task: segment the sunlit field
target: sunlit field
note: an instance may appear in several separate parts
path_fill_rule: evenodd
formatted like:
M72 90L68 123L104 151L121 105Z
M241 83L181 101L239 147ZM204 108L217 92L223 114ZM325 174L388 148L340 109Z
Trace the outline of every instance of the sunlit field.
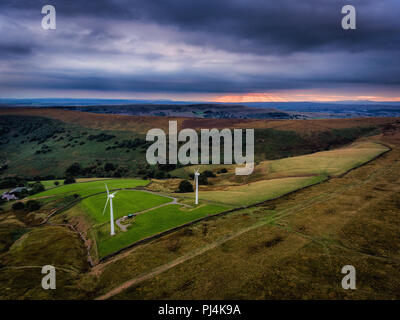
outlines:
M186 223L206 216L211 215L227 210L227 207L212 205L206 205L191 209L184 209L179 205L169 205L164 207L158 208L139 215L135 217L132 224L129 228L127 232L119 232L115 237L110 237L109 232L109 223L98 230L98 246L99 256L103 257L107 255L146 237L159 233Z
M143 186L147 185L150 181L135 179L112 179L108 180L94 181L88 182L76 183L65 185L50 189L30 197L31 198L49 197L63 195L61 196L66 196L72 194L77 194L82 197L84 197L98 193L102 192L106 192L105 184L107 184L109 190L123 189L128 188L134 188L139 186Z
M172 199L141 191L121 190L116 194L114 200L113 198L114 219L117 219L126 215L142 211L172 201ZM79 205L87 214L97 222L102 222L109 221L109 216L110 211L109 204L103 216L103 212L107 197L106 194L100 194L84 199Z

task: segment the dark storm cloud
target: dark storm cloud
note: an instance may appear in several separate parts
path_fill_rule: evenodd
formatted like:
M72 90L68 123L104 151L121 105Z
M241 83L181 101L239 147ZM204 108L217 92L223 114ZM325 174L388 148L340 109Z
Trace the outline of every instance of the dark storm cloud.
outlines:
M35 1L1 0L0 13L10 20L5 24L0 24L0 65L13 65L12 69L0 70L10 78L0 84L7 86L37 88L59 88L122 91L221 92L237 92L339 86L350 84L384 84L398 85L400 77L400 21L398 17L400 2L396 0L355 0L350 2L338 0L269 1L263 0L159 0ZM56 5L57 13L57 31L50 35L44 35L31 26L40 25L41 16L40 11L44 4ZM341 29L341 7L347 4L353 4L357 10L357 30L345 31ZM196 54L202 55L201 49L213 51L219 57L215 59L207 57L208 61L197 68ZM44 70L37 68L41 63L38 59L49 54L48 64L53 63L52 69ZM200 48L191 58L181 47L179 43ZM142 25L158 26L158 30L127 28L130 22ZM140 51L142 39L151 40L154 36L154 44L147 44L146 50ZM125 69L115 65L127 61L127 70L132 67L132 74L126 74ZM114 65L107 67L107 61Z
M398 19L400 4L398 0L355 0L350 3L357 8L357 31L346 32L340 28L341 9L349 1L315 0L294 1L290 0L271 1L261 0L167 0L126 0L114 1L110 0L82 1L59 1L50 1L57 8L59 16L66 19L76 17L95 17L103 19L102 28L107 28L108 19L146 21L173 26L190 33L185 40L200 44L206 44L226 49L244 52L268 53L272 51L286 52L305 51L327 46L331 46L345 50L366 50L373 48L398 49L400 45L400 19ZM11 8L21 10L36 10L49 1L11 1L1 1L0 7L4 10Z

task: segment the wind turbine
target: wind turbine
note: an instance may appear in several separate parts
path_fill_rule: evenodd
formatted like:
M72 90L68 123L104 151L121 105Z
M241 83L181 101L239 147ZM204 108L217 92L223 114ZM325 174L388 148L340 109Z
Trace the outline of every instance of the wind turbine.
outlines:
M112 199L113 199L115 195L118 191L115 192L110 194L108 188L106 184L105 184L107 192L107 199L103 212L103 216L104 214L109 200L110 202L110 216L111 232L111 236L115 235L114 229L114 225L113 208Z
M197 206L198 202L198 176L200 175L199 171L199 167L198 169L194 171L195 189L196 187L195 194L195 203Z

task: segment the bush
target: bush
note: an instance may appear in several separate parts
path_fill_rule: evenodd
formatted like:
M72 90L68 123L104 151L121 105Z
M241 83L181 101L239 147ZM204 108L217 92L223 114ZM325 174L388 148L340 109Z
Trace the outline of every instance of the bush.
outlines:
M23 184L25 183L25 179L17 176L15 177L7 177L1 180L0 183L0 189L2 189L13 188L22 183Z
M78 176L83 174L84 172L83 168L82 167L79 163L73 163L72 165L67 168L65 172L66 176Z
M67 177L64 181L64 185L69 184L75 183L76 182L74 178L72 177Z
M12 205L12 209L16 211L18 210L22 210L25 209L25 204L22 202L17 202Z
M194 190L192 185L188 180L184 180L180 182L178 192L183 193L189 192L193 192Z
M199 185L208 185L208 180L206 176L207 175L202 174L200 176L199 174L198 181Z
M27 208L29 212L34 211L40 209L41 205L40 202L39 202L35 200L28 200L26 204L26 208Z
M55 181L54 184L56 186L58 186L59 185L59 181Z
M207 177L216 177L216 176L212 171L208 170L204 171L203 173L201 173Z
M116 168L116 166L112 163L106 163L104 167L104 169L106 172L115 170Z
M226 168L223 168L221 169L216 173L227 173L228 172Z
M165 177L165 172L163 171L159 171L155 174L155 178L158 179L164 179Z
M32 191L31 189L30 194L35 194L40 192L45 191L45 189L44 185L39 182L37 182L32 185Z

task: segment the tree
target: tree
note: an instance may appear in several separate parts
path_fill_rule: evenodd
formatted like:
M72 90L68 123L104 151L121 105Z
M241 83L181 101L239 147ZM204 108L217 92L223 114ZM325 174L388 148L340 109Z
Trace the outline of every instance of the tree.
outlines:
M180 182L178 192L183 193L189 192L193 192L194 190L192 185L188 180L184 180Z
M227 173L228 172L226 168L223 168L221 169L216 173Z
M207 175L201 174L200 174L198 178L198 181L199 185L208 185L208 180L206 176Z
M26 208L27 208L29 212L34 211L40 209L41 205L37 200L28 200L26 204Z
M205 170L202 174L206 176L207 177L216 177L216 176L213 172L209 170Z
M22 202L17 202L12 205L12 209L15 211L17 211L25 209L25 204Z
M112 171L116 169L116 166L112 163L106 163L104 167L104 170L107 172Z
M37 182L32 185L32 189L30 193L33 194L39 193L40 192L45 191L45 188L43 184L39 182Z
M55 181L54 184L56 186L58 186L59 185L59 181Z
M164 179L165 177L165 172L163 171L158 171L157 173L156 171L155 178L158 179Z
M67 168L65 172L66 174L66 176L78 176L84 173L83 169L79 163L75 162Z
M64 185L69 184L75 183L76 182L74 178L72 177L67 177L64 181Z

